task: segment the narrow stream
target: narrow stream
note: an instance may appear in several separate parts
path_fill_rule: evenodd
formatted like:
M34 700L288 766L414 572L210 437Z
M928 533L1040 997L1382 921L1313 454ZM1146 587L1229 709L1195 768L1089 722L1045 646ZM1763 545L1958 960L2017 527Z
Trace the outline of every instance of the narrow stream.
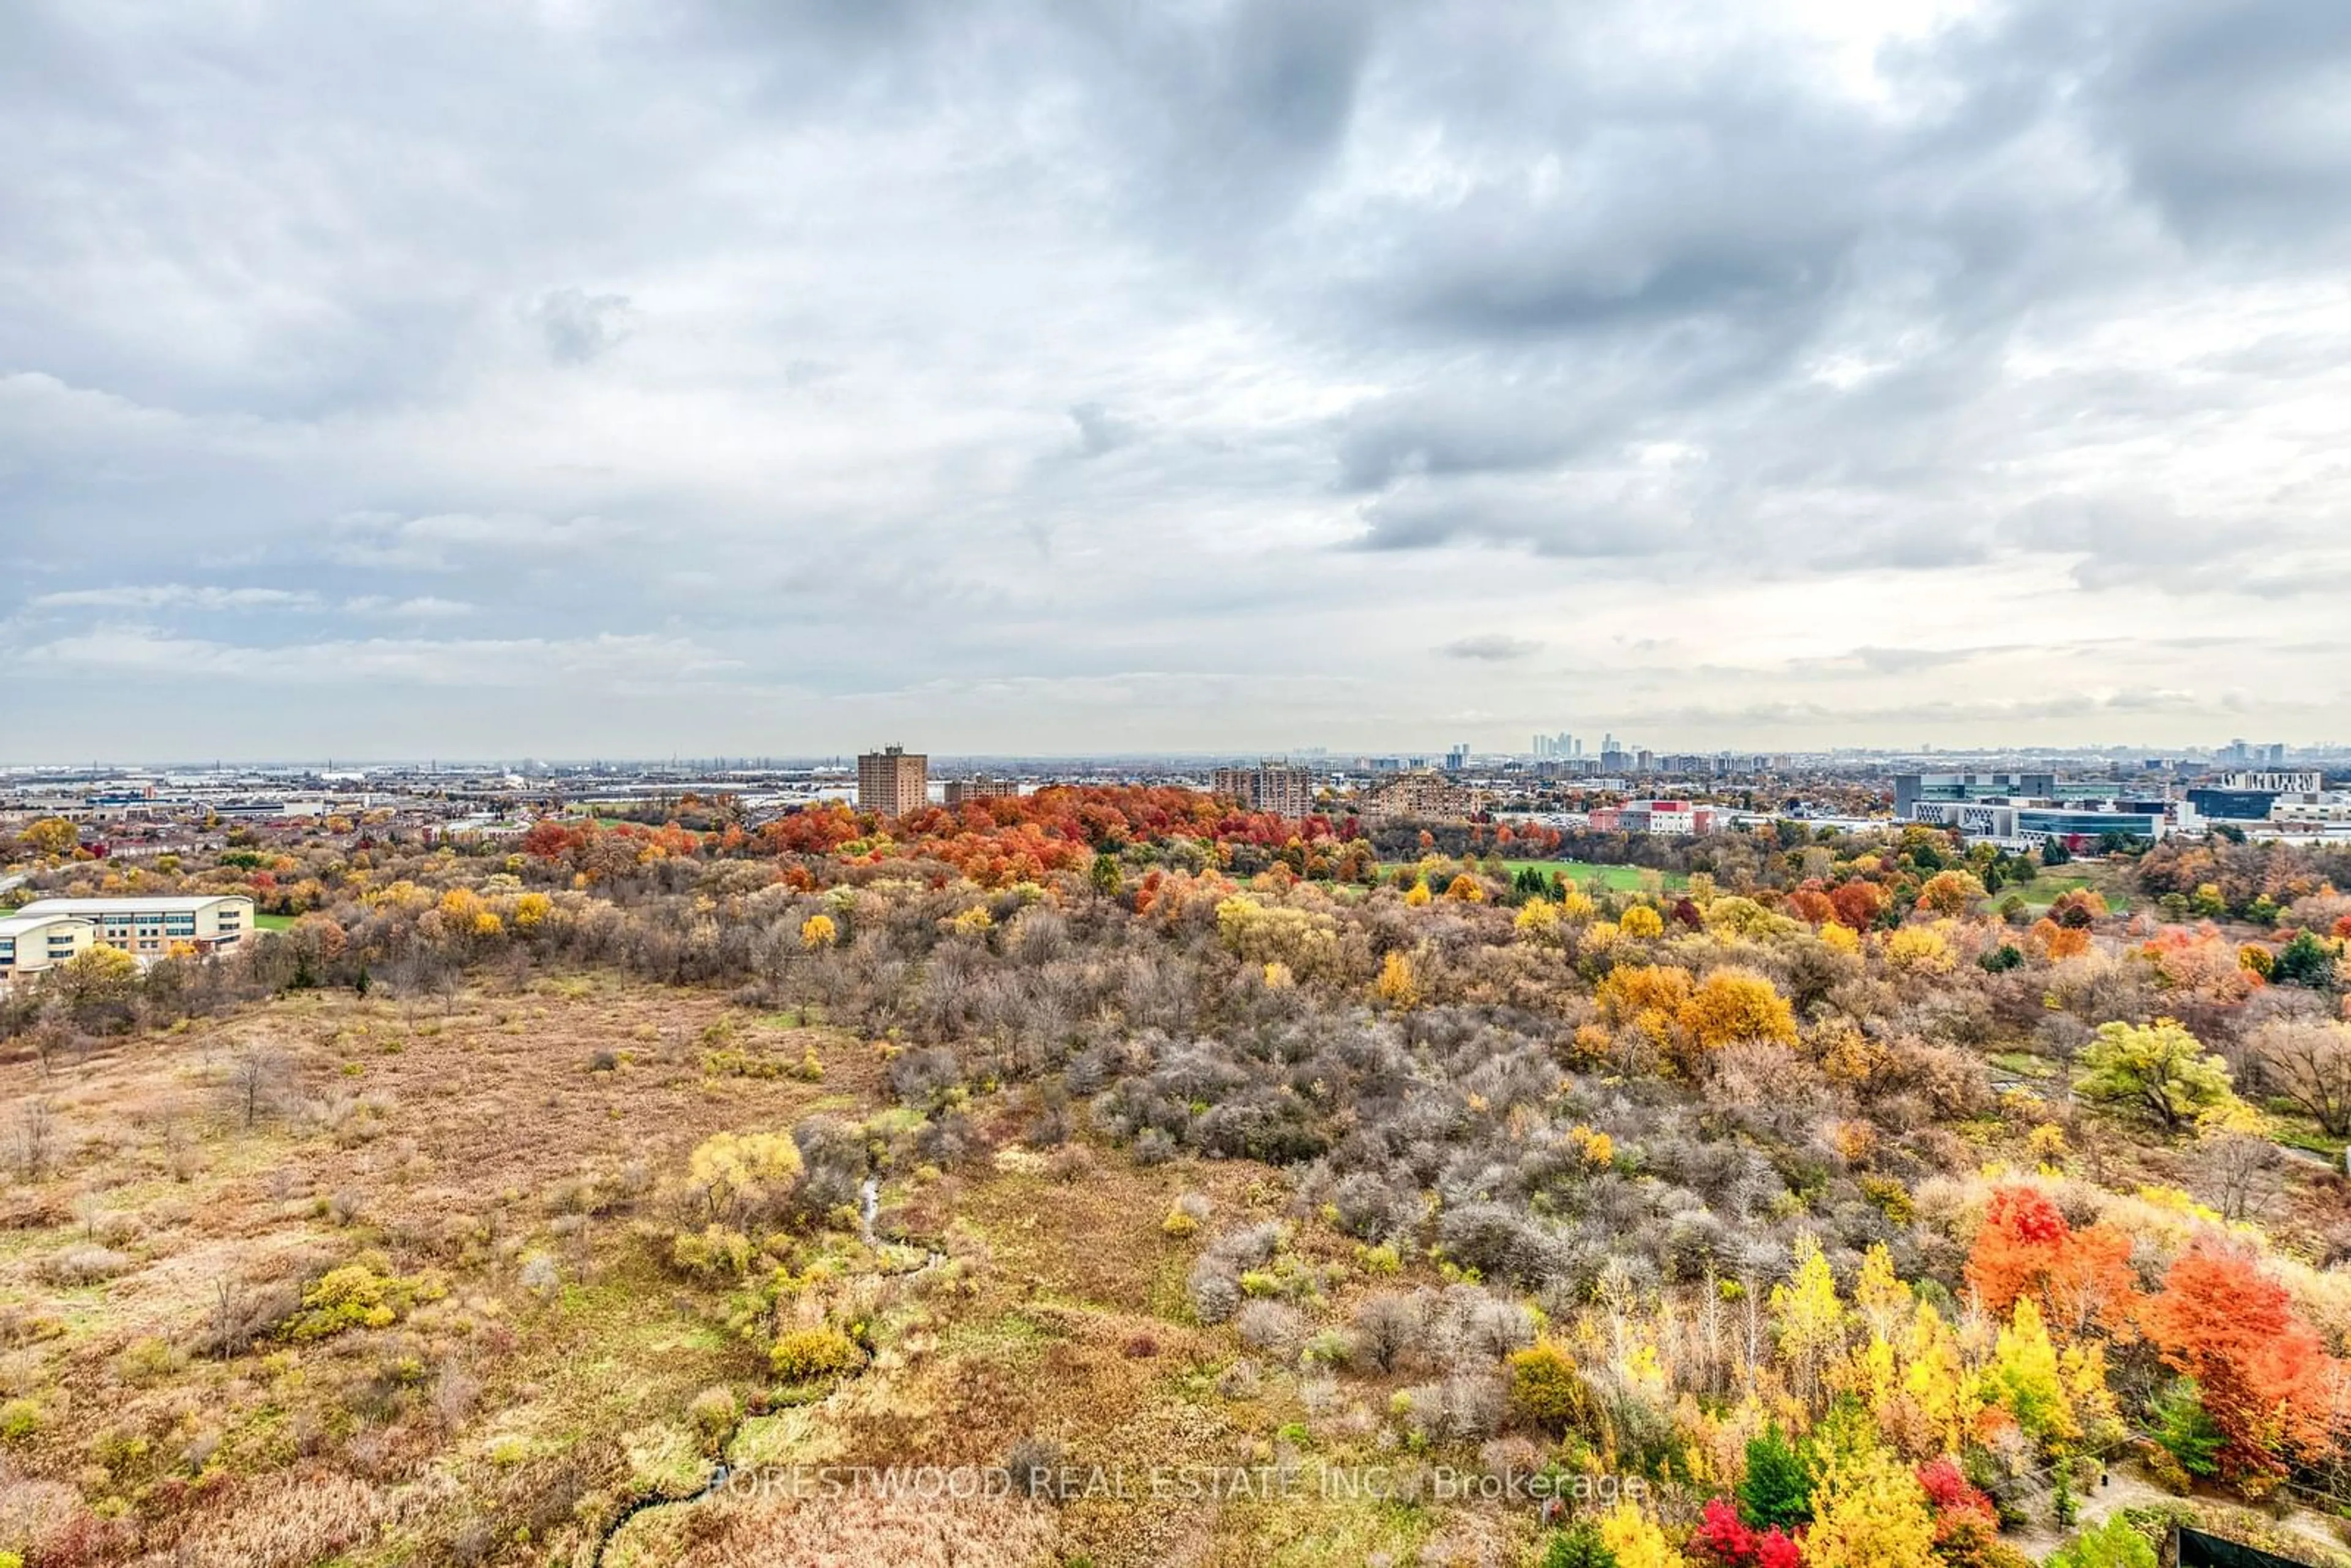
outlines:
M717 1446L718 1458L700 1489L686 1494L650 1492L632 1500L604 1530L590 1561L594 1568L602 1568L607 1551L622 1529L640 1514L655 1509L693 1504L723 1490L734 1473L727 1458L751 1413L747 1408L739 1412ZM860 1186L860 1234L863 1244L877 1250L884 1244L877 1239L874 1228L879 1209L879 1178L869 1176ZM900 1278L924 1273L947 1260L947 1255L942 1249L927 1249L924 1262Z

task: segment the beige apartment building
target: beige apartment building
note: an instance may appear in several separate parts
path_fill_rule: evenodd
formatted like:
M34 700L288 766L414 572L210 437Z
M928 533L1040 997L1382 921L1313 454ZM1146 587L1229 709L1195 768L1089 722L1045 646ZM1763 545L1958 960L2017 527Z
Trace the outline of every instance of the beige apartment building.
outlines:
M95 941L145 959L163 956L177 945L201 954L235 947L256 928L254 901L239 894L38 899L17 911L16 918L63 917L86 921L95 928Z
M78 956L97 944L97 927L92 922L68 915L17 913L0 918L0 989L20 976L32 975Z
M877 753L861 754L858 759L858 808L891 819L915 810L927 803L927 756L904 752L903 747L893 745Z
M1311 770L1290 766L1285 762L1268 760L1254 768L1229 768L1215 769L1213 786L1216 795L1236 800L1248 809L1295 819L1311 815L1315 810L1316 780Z
M1358 803L1357 815L1367 820L1397 819L1439 821L1464 821L1472 816L1483 804L1480 793L1434 770L1404 774L1383 784Z
M1018 797L1021 791L1018 781L987 775L978 775L967 779L951 779L944 784L945 804L950 808L959 807L967 801L987 799Z

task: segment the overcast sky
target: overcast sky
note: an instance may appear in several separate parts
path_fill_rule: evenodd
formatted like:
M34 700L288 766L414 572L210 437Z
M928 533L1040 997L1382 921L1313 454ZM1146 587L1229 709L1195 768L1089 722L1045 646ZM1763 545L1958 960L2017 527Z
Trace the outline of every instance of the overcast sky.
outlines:
M1656 747L2351 738L2351 15L2345 0L1804 0L1555 4L606 3L16 2L0 24L0 758L824 753L895 740L936 751L1524 747L1532 730L1616 733Z

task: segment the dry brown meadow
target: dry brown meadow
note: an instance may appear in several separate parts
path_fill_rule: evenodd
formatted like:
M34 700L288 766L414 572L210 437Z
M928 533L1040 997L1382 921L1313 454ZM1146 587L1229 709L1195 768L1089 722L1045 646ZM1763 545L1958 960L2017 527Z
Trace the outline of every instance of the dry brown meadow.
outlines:
M0 1540L37 1564L141 1561L160 1564L586 1563L629 1498L695 1490L722 1440L735 1467L994 1465L1024 1438L1050 1443L1071 1466L1237 1466L1373 1453L1374 1413L1282 1369L1245 1365L1230 1333L1190 1324L1183 1279L1198 1244L1161 1228L1178 1194L1205 1195L1223 1222L1282 1213L1288 1195L1263 1167L1183 1161L1150 1169L1083 1145L1041 1154L1015 1143L1029 1106L999 1094L970 1107L981 1145L952 1168L890 1172L880 1228L917 1243L877 1255L846 1220L797 1244L874 1329L869 1365L824 1387L779 1388L739 1325L743 1291L668 1268L666 1196L696 1143L720 1131L785 1130L817 1111L857 1119L885 1103L877 1045L700 994L590 975L478 984L444 1009L317 991L60 1061L0 1063L12 1182L0 1196ZM733 1493L640 1514L611 1538L607 1563L957 1564L1357 1563L1384 1549L1404 1561L1437 1526L1406 1505L1094 1496L1053 1504L1013 1497L949 1503ZM287 1314L328 1270L355 1264L389 1287L380 1319L308 1338ZM1495 1518L1457 1521L1438 1560L1489 1561L1514 1531ZM714 1040L753 1061L821 1059L823 1081L705 1069Z

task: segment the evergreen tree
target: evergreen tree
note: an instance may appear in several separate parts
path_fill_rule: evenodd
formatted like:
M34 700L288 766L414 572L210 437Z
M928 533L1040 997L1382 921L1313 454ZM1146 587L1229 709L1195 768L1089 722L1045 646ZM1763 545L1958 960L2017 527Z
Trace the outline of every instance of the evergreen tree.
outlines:
M1739 1510L1747 1522L1759 1530L1778 1526L1791 1530L1808 1523L1812 1518L1813 1473L1809 1461L1776 1423L1747 1443L1746 1469L1738 1490Z
M1617 1560L1603 1540L1596 1523L1589 1519L1580 1519L1551 1537L1541 1560L1541 1568L1617 1568Z

